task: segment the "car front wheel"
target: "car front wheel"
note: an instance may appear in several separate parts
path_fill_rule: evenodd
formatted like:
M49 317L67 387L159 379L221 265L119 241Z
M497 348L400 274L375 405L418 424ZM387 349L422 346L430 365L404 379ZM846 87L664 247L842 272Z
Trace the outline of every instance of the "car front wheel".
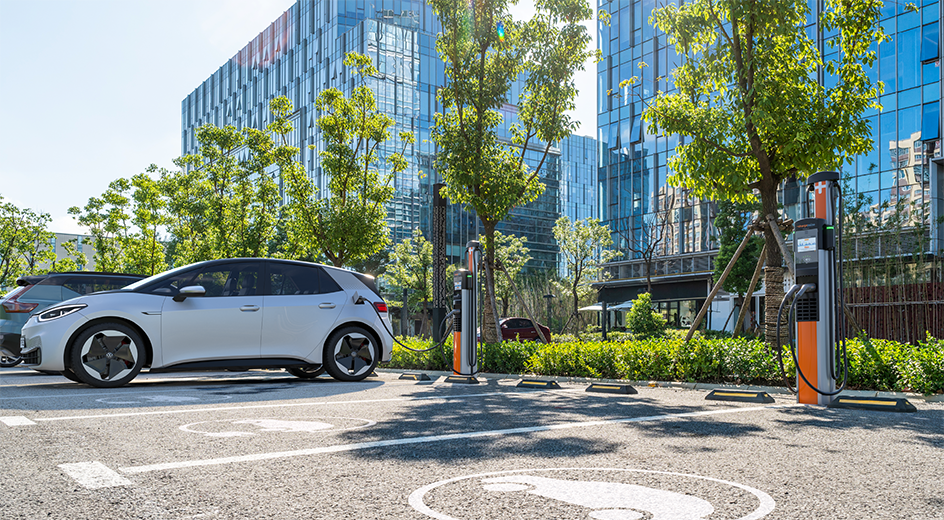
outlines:
M78 381L97 387L109 388L121 386L132 380L144 366L145 354L142 339L138 333L130 327L121 323L100 323L86 330L75 339L71 348L71 369Z
M341 381L360 381L370 375L378 363L380 350L373 337L367 330L357 326L351 326L339 330L330 337L325 347L323 363L328 373L334 378Z

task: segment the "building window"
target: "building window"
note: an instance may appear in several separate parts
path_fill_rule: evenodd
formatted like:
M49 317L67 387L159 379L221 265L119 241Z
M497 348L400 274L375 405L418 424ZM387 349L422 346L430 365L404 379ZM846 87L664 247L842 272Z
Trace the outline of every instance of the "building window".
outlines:
M923 26L922 30L923 34L922 39L920 57L920 62L926 62L936 60L939 56L939 34L938 23L932 23Z
M923 105L921 138L926 141L940 138L940 105L939 100L931 103L927 103Z

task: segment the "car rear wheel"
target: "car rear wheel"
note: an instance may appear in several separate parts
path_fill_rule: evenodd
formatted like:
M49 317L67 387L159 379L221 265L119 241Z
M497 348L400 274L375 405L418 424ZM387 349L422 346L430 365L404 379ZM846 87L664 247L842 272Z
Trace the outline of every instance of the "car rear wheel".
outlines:
M142 339L136 331L123 323L101 323L93 326L78 336L72 344L70 355L71 359L71 369L79 381L97 387L109 388L121 386L132 380L143 367L145 356Z
M352 326L337 331L329 339L325 347L323 363L329 374L334 378L341 381L360 381L370 375L378 363L380 355L379 347L370 333L362 327Z
M314 379L326 371L323 365L312 365L308 367L294 368L287 368L286 371L290 374L299 378L306 379Z
M17 365L22 362L22 357L14 357L0 356L0 367L6 368L13 367Z

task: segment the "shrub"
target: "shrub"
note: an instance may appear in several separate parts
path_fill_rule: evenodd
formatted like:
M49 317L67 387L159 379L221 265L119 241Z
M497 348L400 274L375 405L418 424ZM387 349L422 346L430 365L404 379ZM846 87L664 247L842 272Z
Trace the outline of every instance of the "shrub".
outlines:
M513 342L481 345L479 362L481 372L530 373L552 376L587 377L639 380L685 381L692 382L783 385L783 378L776 355L761 339L741 338L715 339L697 335L686 344L680 334L640 339L619 338L625 341L584 341L568 336L555 337L555 343ZM849 361L848 388L895 391L909 391L927 394L944 393L944 341L930 337L916 345L862 337L849 339L846 344ZM439 349L423 353L413 352L395 344L389 367L435 370L451 370L452 342L447 340L443 354ZM792 357L785 349L783 359L785 372L793 386L796 374ZM398 338L412 348L422 349L432 347L432 341L413 338Z
M451 370L453 351L452 334L444 343L443 349L435 349L425 352L416 352L409 350L394 342L393 349L390 362L385 365L390 368L432 370ZM430 340L412 337L398 337L397 340L410 348L418 350L428 349L435 344Z
M647 293L643 293L638 295L626 317L627 328L638 337L651 337L664 335L666 324L665 318L659 313L652 310L651 294Z
M521 373L527 371L527 361L539 348L541 344L537 342L529 342L510 341L492 344L480 344L479 371L497 373Z

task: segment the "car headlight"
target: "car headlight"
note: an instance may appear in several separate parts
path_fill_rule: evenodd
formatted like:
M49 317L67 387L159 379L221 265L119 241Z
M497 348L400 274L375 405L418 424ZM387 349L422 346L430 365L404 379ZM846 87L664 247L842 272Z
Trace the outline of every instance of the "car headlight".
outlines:
M72 304L70 305L65 305L49 309L42 312L37 315L37 320L40 322L51 321L74 313L86 307L86 304Z

